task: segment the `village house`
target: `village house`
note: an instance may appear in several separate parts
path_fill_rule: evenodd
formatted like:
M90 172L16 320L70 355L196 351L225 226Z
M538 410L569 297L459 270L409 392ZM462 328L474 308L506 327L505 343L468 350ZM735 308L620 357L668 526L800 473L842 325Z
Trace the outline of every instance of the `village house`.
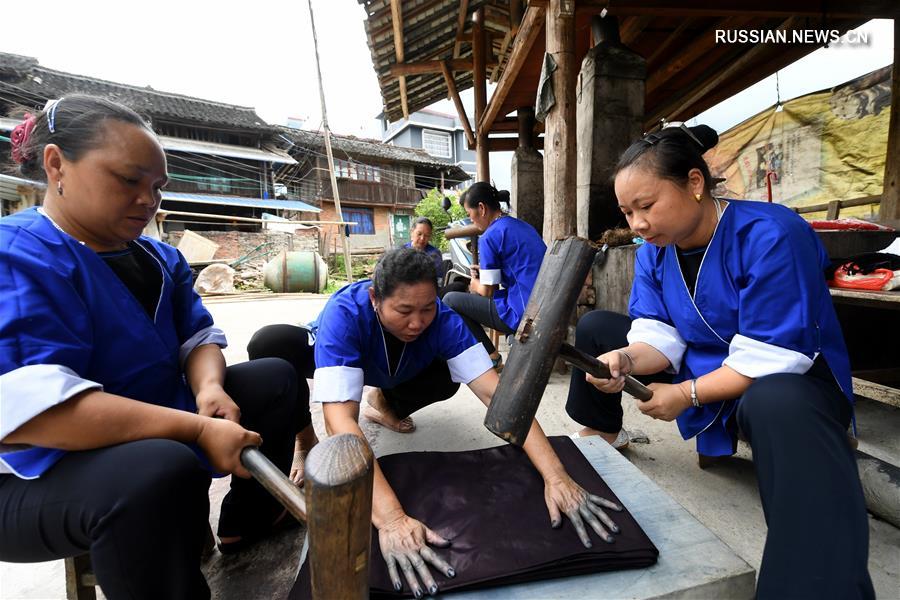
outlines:
M163 193L162 211L171 211L166 216L165 230L169 232L189 228L195 230L219 229L230 221L221 217L260 218L263 212L315 215L319 209L301 202L275 198L272 175L281 166L295 164L295 160L279 148L278 128L267 124L250 108L67 73L43 67L33 58L4 53L0 53L0 117L0 155L9 157L8 135L20 120L4 116L16 107L39 109L49 100L75 93L103 96L126 104L148 118L167 154L170 181ZM9 176L2 176L2 187L4 214L25 208L38 200L33 183ZM259 230L259 224L233 222L235 227ZM191 213L210 217L199 217L177 213Z
M423 109L411 114L406 118L392 122L388 120L384 113L378 115L382 131L382 142L395 146L422 149L433 157L449 161L464 170L473 179L476 174L475 152L468 147L463 126L458 117L430 109Z
M344 219L355 224L349 227L351 250L358 253L379 252L407 241L414 208L429 190L456 187L471 177L464 170L449 160L434 157L424 150L387 145L376 140L361 139L351 136L331 136L337 189ZM288 153L297 160L297 165L283 165L276 175L276 183L284 186L288 198L298 197L321 209L320 221L336 221L337 217L325 148L323 133L281 127L281 135L291 143ZM339 249L340 243L325 227L331 245Z

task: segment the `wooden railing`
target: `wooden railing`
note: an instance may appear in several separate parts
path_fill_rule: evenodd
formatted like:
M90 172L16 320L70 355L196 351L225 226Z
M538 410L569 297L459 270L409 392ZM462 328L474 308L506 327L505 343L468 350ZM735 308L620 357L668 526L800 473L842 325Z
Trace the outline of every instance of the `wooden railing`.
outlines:
M423 191L418 189L401 187L385 183L350 180L338 180L338 190L342 201L359 202L381 205L396 205L415 206L423 197ZM320 196L323 200L333 198L331 182L324 182Z
M881 195L875 195L847 200L835 200L824 203L796 208L792 209L799 214L803 214L816 212L827 211L826 219L830 220L839 219L840 209L860 206L873 205L880 205L881 199Z

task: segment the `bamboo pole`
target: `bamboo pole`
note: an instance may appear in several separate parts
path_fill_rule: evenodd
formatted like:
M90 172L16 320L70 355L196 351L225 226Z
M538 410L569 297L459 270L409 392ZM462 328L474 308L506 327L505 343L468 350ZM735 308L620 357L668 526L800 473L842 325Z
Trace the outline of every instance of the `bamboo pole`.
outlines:
M328 124L325 97L318 50L317 37L311 0L308 1L313 38L320 98L325 143L331 184L336 212L339 221L344 221L340 201L340 195L336 179L331 141L331 132ZM349 228L341 236L348 283L353 283L353 278L349 242Z

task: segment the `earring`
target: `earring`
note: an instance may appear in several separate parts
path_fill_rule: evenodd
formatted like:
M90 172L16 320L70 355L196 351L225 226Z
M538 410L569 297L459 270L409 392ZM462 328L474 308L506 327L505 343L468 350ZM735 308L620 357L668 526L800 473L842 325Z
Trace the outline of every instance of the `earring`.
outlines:
M696 202L700 203L702 199L702 195L698 193L694 195Z
M57 184L57 189L58 195L62 197L63 195L63 189L61 181L58 181Z

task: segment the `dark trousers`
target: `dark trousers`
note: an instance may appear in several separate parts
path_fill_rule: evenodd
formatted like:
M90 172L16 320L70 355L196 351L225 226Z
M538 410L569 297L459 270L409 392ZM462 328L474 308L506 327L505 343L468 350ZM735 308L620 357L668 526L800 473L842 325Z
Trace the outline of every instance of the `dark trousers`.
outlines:
M757 588L757 598L875 598L867 568L868 550L868 522L856 462L846 434L852 413L848 401L836 385L808 375L776 374L757 379L741 397L736 421L751 445L760 496L768 528ZM605 432L616 433L622 426L621 394L603 394L584 381L584 373L574 370L566 408L571 417L582 424ZM580 319L576 331L576 346L594 356L625 346L630 320L627 316L596 310Z
M247 346L248 355L251 360L272 357L283 359L292 365L297 375L296 397L297 413L297 423L296 428L298 432L311 425L311 417L309 409L310 392L307 380L312 378L315 370L314 349L309 343L309 331L301 327L285 324L268 325L255 332Z
M493 354L496 350L482 326L486 326L506 334L516 333L514 329L510 328L500 317L493 299L476 294L460 292L450 292L443 297L442 301L461 316L463 320L479 342L483 345L489 354Z
M309 335L307 330L299 326L280 324L263 327L253 335L248 348L251 357L271 356L282 358L290 362L300 376L297 398L301 411L309 423L309 388L305 379L312 377L315 369L314 347L309 345ZM452 381L447 362L436 358L428 367L410 379L390 389L382 389L385 398L397 417L404 418L426 406L453 397L460 385Z
M53 560L89 552L97 579L107 598L185 599L208 598L210 593L200 569L200 556L207 530L209 473L191 447L173 440L149 439L86 451L70 452L38 479L24 480L12 475L0 475L0 561L29 562ZM293 450L294 372L285 362L271 359L228 367L225 389L242 409L242 425L263 435L262 452L288 474ZM231 489L223 502L219 531L221 535L242 535L251 527L270 524L282 509L255 481L233 478Z

